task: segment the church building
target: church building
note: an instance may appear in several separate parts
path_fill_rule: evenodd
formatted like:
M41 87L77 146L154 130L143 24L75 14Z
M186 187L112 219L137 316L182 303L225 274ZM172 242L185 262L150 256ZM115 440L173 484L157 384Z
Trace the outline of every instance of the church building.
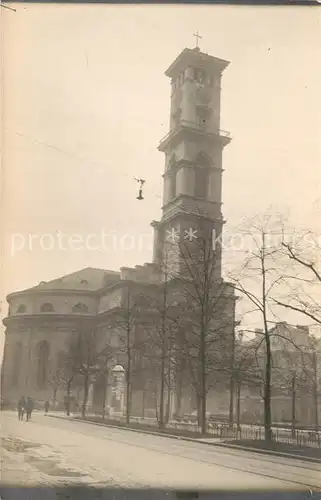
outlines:
M168 302L173 309L182 307L182 281L176 280L186 269L187 256L182 254L180 243L187 244L191 242L192 253L188 258L188 266L197 251L197 243L201 237L209 242L209 248L214 249L215 264L209 280L224 289L224 299L215 313L215 320L223 332L215 346L221 357L227 359L234 333L235 299L233 287L222 280L221 247L217 244L223 231L222 196L223 150L231 140L229 133L220 129L222 74L230 62L202 53L198 46L193 49L185 48L165 72L171 83L170 114L170 130L157 147L165 156L162 220L151 222L154 229L154 249L152 262L132 268L121 268L119 272L105 269L87 268L48 282L40 282L37 286L8 295L9 313L4 320L6 335L2 374L2 398L15 402L24 394L40 402L52 399L52 376L62 363L71 337L78 328L94 328L97 332L97 352L102 352L109 347L113 352L110 368L122 365L126 374L128 359L121 345L126 329L124 320L121 334L119 317L128 318L128 308L133 308L132 296L139 297L135 311L150 324L155 322L155 304L163 294L165 283L171 282ZM139 342L147 342L140 320L133 327L133 347L131 355L132 413L140 415L143 408L152 414L155 409L159 387L154 380L157 376L150 365L142 363L142 359L153 359L153 351L159 351L159 344L149 342L148 355L144 357L139 349ZM172 361L172 369L166 389L171 414L193 412L197 405L192 379L184 376L188 366L183 367L173 352L169 357ZM228 378L221 377L218 385L214 382L209 391L208 412L228 413L229 401ZM90 386L89 403L93 408L101 406L102 392L101 380L95 379ZM184 328L189 329L187 323L194 320L186 312ZM107 391L107 404L112 405L113 394ZM57 391L57 400L64 398L61 386Z

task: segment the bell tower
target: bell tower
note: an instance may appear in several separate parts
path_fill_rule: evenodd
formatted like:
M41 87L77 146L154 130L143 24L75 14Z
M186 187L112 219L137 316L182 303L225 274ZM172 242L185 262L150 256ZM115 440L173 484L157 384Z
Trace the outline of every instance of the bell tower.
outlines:
M161 221L152 223L155 233L154 262L160 264L164 256L164 248L169 235L177 235L181 238L194 234L206 224L210 233L220 238L224 222L221 209L222 201L222 161L223 149L230 141L230 134L220 129L221 89L222 74L229 62L201 52L198 46L193 49L184 48L164 74L171 79L171 88L169 131L159 144L158 149L165 154L165 162L162 215ZM221 254L218 248L218 277L221 277Z

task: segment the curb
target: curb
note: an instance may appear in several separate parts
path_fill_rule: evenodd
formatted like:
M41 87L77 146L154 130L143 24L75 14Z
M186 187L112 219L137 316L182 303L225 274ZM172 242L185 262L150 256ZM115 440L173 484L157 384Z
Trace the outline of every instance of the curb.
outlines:
M80 422L94 425L122 430L144 434L154 435L162 437L175 439L189 441L194 442L198 442L198 440L194 438L190 438L186 436L177 436L173 434L167 433L163 433L155 431L150 430L133 428L129 427L124 427L116 424L112 424L97 422L79 418L71 417L56 415L46 415L53 418L62 419L72 421ZM204 443L211 445L213 443Z
M180 440L197 443L205 445L245 451L267 455L278 456L291 459L314 463L321 464L321 459L305 456L293 455L288 453L254 448L220 442L215 443L207 441L202 441L198 439L184 436L178 436L168 433L162 433L155 431L151 431L143 429L138 429L105 423L95 422L78 418L55 415L47 415L48 417L80 422L99 426L139 433Z
M294 455L287 453L270 450L259 449L255 448L238 445L229 444L221 443L213 443L214 447L215 446L223 447L231 449L235 449L257 453L273 456L275 456L308 462L319 464L321 464L321 458L315 458L306 456ZM211 443L205 443L208 444L213 444Z

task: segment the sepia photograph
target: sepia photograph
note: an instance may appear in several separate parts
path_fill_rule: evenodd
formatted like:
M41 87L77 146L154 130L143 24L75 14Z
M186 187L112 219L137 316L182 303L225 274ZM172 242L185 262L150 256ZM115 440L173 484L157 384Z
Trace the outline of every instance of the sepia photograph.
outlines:
M317 6L199 5L9 2L0 4L1 41L0 298L1 427L1 500L196 499L321 500L321 9Z

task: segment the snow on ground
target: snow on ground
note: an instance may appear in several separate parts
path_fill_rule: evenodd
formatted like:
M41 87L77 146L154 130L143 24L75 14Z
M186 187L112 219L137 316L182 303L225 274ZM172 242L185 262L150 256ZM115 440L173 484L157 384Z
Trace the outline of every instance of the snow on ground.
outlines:
M314 488L321 485L321 465L297 460L253 454L247 451L233 450L159 436L145 434L80 422L49 417L35 412L31 422L19 422L14 412L3 412L1 433L4 438L11 436L30 445L23 451L8 451L8 441L4 440L4 465L9 455L17 457L20 461L20 468L12 478L7 466L3 468L2 483L23 482L29 474L32 479L43 485L82 484L97 486L136 488L150 487L154 488L191 489L224 489L228 488L243 489L302 489L304 485Z

